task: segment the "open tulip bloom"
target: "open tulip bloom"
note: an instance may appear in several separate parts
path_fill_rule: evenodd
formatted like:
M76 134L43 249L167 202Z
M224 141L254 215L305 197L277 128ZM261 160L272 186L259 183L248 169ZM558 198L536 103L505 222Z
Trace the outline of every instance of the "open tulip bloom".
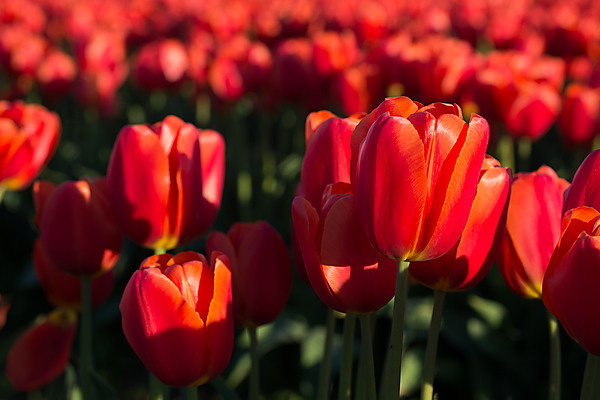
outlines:
M214 378L222 372L228 364L233 348L233 325L231 275L228 258L219 252L212 252L210 263L203 255L193 252L183 252L174 256L167 254L155 255L147 258L133 275L125 288L120 304L123 331L130 345L148 370L165 384L183 387L200 385Z

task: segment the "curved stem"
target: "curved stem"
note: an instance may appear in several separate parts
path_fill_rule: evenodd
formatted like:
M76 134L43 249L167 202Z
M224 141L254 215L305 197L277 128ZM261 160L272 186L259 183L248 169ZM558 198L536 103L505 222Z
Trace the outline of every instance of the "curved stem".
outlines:
M162 400L165 398L164 391L164 384L155 376L149 372L149 400Z
M333 310L327 307L326 326L326 334L323 358L321 364L319 379L318 398L320 400L329 400L329 382L331 366L332 352L334 331L335 315Z
M433 397L433 384L435 372L435 367L438 342L441 325L442 314L445 292L437 289L434 293L434 301L432 315L429 329L422 380L421 400L431 400Z
M257 327L248 327L247 330L250 337L250 346L251 364L250 375L249 390L250 394L249 399L252 400L258 400L260 395L260 384L259 363L258 346L257 331Z
M361 359L364 366L365 380L364 378L365 386L365 399L376 400L376 393L375 374L372 344L372 334L369 314L366 314L359 317L361 327L362 355Z
M356 320L356 316L352 314L347 314L344 323L344 331L342 351L340 373L340 379L338 396L338 400L350 400L351 396L352 369L353 363L353 354L354 340Z
M387 398L390 400L399 398L403 339L404 316L405 312L408 282L408 273L409 261L398 261L398 265L396 286L392 324L392 328L390 369L390 374L389 385L387 389Z
M82 400L92 400L92 384L91 380L92 364L92 342L91 301L91 277L81 277L81 327L80 350L80 373L82 396Z
M592 400L600 398L600 357L594 355L588 352L587 358L581 392L580 400Z
M198 387L196 386L185 387L186 399L187 400L197 400L198 398Z
M561 391L561 363L560 340L560 333L558 327L558 323L555 317L547 310L549 330L549 343L550 347L549 352L550 361L549 380L549 387L548 400L559 400Z

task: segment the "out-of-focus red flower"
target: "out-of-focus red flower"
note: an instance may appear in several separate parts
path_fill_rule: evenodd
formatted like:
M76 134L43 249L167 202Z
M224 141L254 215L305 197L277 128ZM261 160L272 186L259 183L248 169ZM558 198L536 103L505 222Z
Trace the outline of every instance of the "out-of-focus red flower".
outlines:
M597 210L600 209L600 187L597 182L600 182L600 150L594 150L586 157L577 170L575 174L572 182L565 192L564 201L563 213L572 208L583 206L588 206Z
M600 133L600 89L596 89L577 83L573 83L568 85L563 94L563 107L558 122L560 133L564 140L569 144L582 144L589 145L593 141L594 137Z
M498 264L501 274L509 288L521 296L531 298L540 298L542 293L542 281L553 251L559 238L563 204L563 194L569 184L558 176L549 166L543 166L536 171L529 173L519 173L514 176L511 185L511 193L507 214L506 233L502 241Z
M223 137L216 131L199 129L175 116L169 116L154 125L130 125L123 128L118 136L110 158L107 176L111 203L117 220L124 231L135 243L154 249L170 249L202 235L211 225L220 206L225 170L225 145Z
M70 308L76 310L81 309L81 279L66 273L57 267L47 254L39 239L34 242L33 253L33 262L35 271L47 299L54 305L58 307ZM104 303L108 298L114 285L114 271L112 269L91 279L91 295L92 307L97 307Z
M462 291L472 288L483 279L496 259L500 243L505 231L508 202L510 191L510 171L506 168L502 168L499 162L490 156L486 156L481 172L474 201L464 230L458 242L450 251L439 258L418 262L411 262L409 271L412 277L416 279L421 283L435 290L451 291Z
M600 356L600 308L593 306L600 301L597 284L600 280L600 213L595 209L588 207L578 207L569 210L565 213L562 223L562 233L551 259L543 281L542 298L546 307L561 323L569 335L586 350L596 356Z
M305 269L312 287L321 300L330 307L341 312L361 314L373 312L385 305L394 296L397 265L395 261L379 254L369 242L360 225L351 188L348 183L337 183L332 185L328 185L323 194L323 206L320 212L304 197L295 197L292 207L292 216L295 234L301 251Z
M7 298L8 297L0 295L0 330L3 328L6 322L7 315L10 308L10 303Z
M489 138L488 122L477 114L472 114L470 123L463 122L461 109L456 105L436 103L414 110L418 106L409 100L404 102L406 118L398 110L398 103L390 100L379 107L383 108L365 117L354 131L351 144L356 167L356 177L353 185L359 217L364 230L371 243L383 254L398 260L420 261L440 257L451 249L458 240L466 224L473 201ZM387 107L396 109L393 113L383 112L369 125L373 118Z
M119 256L123 239L123 234L114 217L110 205L106 180L103 176L92 180L67 181L57 186L45 181L35 182L33 190L35 207L37 212L36 219L40 234L40 241L52 263L63 272L78 276L93 276L101 274L113 268Z
M123 331L130 345L148 370L164 383L173 386L185 386L200 385L214 378L221 373L229 362L233 346L233 324L231 275L228 257L216 252L212 254L210 264L203 255L192 252L184 252L174 256L166 254L152 256L143 261L139 269L132 276L125 289L120 303Z
M373 64L367 63L360 63L341 72L332 78L331 87L332 97L336 103L340 106L345 115L350 115L355 113L366 112L374 107L378 101L385 96L385 83L381 77L379 67Z
M348 68L353 65L358 61L359 51L354 33L351 31L338 32L334 31L323 31L315 34L312 38L314 63L315 63L317 73L324 79L328 78L332 75Z
M36 80L43 94L48 98L54 100L68 93L71 89L77 75L77 67L73 58L63 51L55 48L49 50L41 61L36 72Z
M64 370L68 362L77 325L77 316L74 310L58 308L49 314L28 329L14 342L7 355L5 372L8 379L13 386L20 391L31 391L48 383L59 376Z
M50 159L57 147L61 131L60 118L53 112L49 111L43 106L32 104L26 104L21 101L10 102L6 101L0 101L0 192L4 190L20 190L30 185Z
M132 76L139 86L148 90L161 89L175 89L179 88L186 78L189 65L188 53L182 42L175 39L160 39L153 42L148 43L141 47L132 60Z
M214 232L208 237L206 247L208 255L215 251L223 252L230 260L232 272L234 322L240 327L255 327L269 323L276 319L283 309L289 296L292 281L290 259L286 244L274 228L265 221L258 221L251 223L235 223L226 234L219 232Z

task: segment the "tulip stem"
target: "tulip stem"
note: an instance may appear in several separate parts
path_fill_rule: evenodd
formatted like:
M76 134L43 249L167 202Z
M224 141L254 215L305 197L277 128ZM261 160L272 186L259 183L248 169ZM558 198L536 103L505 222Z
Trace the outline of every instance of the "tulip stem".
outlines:
M327 307L326 324L326 334L323 358L321 363L319 379L318 398L320 400L329 400L329 383L331 366L333 342L335 319L335 315L333 309Z
M365 399L376 400L376 393L375 374L373 354L372 343L372 337L370 317L369 313L359 317L361 328L361 334L362 348L361 357L364 367Z
M198 387L196 386L185 387L186 400L197 400L198 398Z
M353 365L353 353L355 330L356 320L356 316L352 314L346 314L344 325L343 342L342 349L340 373L340 379L338 396L338 400L351 400L352 369Z
M592 400L600 398L600 357L592 354L593 353L588 353L587 358L581 392L580 400Z
M547 311L549 328L549 343L550 347L549 352L550 360L549 383L549 387L548 400L559 400L561 391L561 363L560 340L560 334L557 321L553 314L548 309Z
M434 301L426 348L425 359L422 380L421 400L431 400L433 397L433 384L435 372L435 367L438 342L441 326L442 315L445 292L440 290L434 290Z
M162 400L165 398L164 393L164 386L162 382L153 374L149 372L149 400Z
M250 394L249 399L252 400L258 400L260 395L260 386L259 363L258 347L257 328L255 327L248 327L247 329L250 339L250 348L251 364L250 375L249 390Z
M92 337L91 306L91 278L86 276L80 277L81 287L81 327L80 350L80 373L82 396L82 400L92 400L92 384L91 380L92 372Z
M387 396L389 400L395 399L399 399L400 387L401 367L403 344L403 333L408 283L408 272L409 262L400 260L398 263L392 322L391 342L390 349L391 351L390 374L389 386L387 392Z

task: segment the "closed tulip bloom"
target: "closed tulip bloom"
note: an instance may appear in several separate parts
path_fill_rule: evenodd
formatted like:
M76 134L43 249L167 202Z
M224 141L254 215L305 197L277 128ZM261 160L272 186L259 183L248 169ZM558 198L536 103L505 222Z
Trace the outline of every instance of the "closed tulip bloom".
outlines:
M462 291L472 288L482 280L488 272L496 258L501 240L504 234L510 189L510 171L506 168L502 168L499 162L490 156L486 156L481 172L473 205L464 230L458 242L450 251L439 258L420 262L411 262L409 271L412 277L430 288L447 292Z
M584 206L588 206L600 210L600 187L598 184L600 177L600 150L595 150L589 154L586 158L580 165L574 176L573 181L566 191L563 212L575 207Z
M58 308L28 329L14 342L7 355L5 372L10 383L20 391L32 391L48 383L58 377L64 370L68 363L77 326L77 314L72 310Z
M28 105L20 101L11 102L5 101L0 101L0 192L7 190L20 190L30 185L50 159L56 149L59 140L61 127L59 117L53 112L49 111L43 106L32 104Z
M57 307L70 308L77 310L81 309L81 280L74 276L61 271L48 256L39 239L34 242L33 253L33 263L35 272L47 299ZM114 283L115 278L113 269L91 279L91 295L92 307L98 307L106 301L111 293Z
M169 116L154 125L132 125L124 127L119 134L112 152L107 174L111 203L117 220L126 234L137 244L154 249L170 249L202 235L211 225L220 206L225 169L224 158L225 145L223 137L213 130L200 130L174 116Z
M68 181L56 186L48 182L37 182L34 186L34 199L37 211L36 219L40 234L40 240L49 259L63 272L78 276L93 276L101 274L113 268L119 256L123 239L123 234L114 217L110 206L106 181L104 176L93 180Z
M350 144L352 133L361 119L354 115L347 118L332 116L321 123L307 141L301 171L301 177L302 187L307 198L315 208L320 209L321 199L323 191L328 184L339 182L350 183L350 173L351 151Z
M229 261L226 256L216 252L212 253L210 264L203 255L193 252L184 252L173 256L168 254L155 255L146 259L132 276L125 289L120 304L123 331L129 343L146 368L165 384L182 387L202 384L218 376L228 364L233 349L233 326L231 276Z
M561 221L563 202L563 194L568 186L568 182L558 177L556 173L549 167L543 166L534 172L516 174L513 178L507 215L506 232L502 242L498 263L501 274L509 288L521 296L531 298L540 298L542 291L542 283L545 272L561 232Z
M234 318L236 325L243 327L256 327L273 321L282 311L289 296L292 281L290 257L285 242L273 227L263 220L251 223L235 223L226 234L219 232L214 232L208 238L206 247L209 254L216 250L226 254L230 261L232 273L233 307Z
M364 314L376 311L390 301L394 295L396 278L396 262L379 254L369 242L359 222L353 195L348 183L339 183L327 186L323 196L323 206L320 212L305 198L299 196L294 199L292 207L292 216L295 234L302 253L305 269L311 285L321 300L330 307L338 311L347 313Z
M543 281L542 299L545 305L552 314L559 320L569 335L587 351L600 357L600 309L595 306L600 300L600 293L597 288L600 280L600 213L591 207L578 207L565 212L562 223L562 234L551 259Z
M360 145L356 162L356 173L354 189L361 224L369 240L382 254L397 260L419 261L440 257L451 249L457 242L466 224L474 197L489 138L489 127L487 121L476 114L472 115L470 123L463 122L461 109L455 105L435 103L419 109L405 117L384 112L374 121ZM358 125L354 134L364 133ZM353 136L352 143L357 143Z
M566 88L563 95L563 107L558 120L558 125L561 135L566 142L570 144L582 144L589 145L600 130L600 90L596 88L592 88L578 83L571 83Z

